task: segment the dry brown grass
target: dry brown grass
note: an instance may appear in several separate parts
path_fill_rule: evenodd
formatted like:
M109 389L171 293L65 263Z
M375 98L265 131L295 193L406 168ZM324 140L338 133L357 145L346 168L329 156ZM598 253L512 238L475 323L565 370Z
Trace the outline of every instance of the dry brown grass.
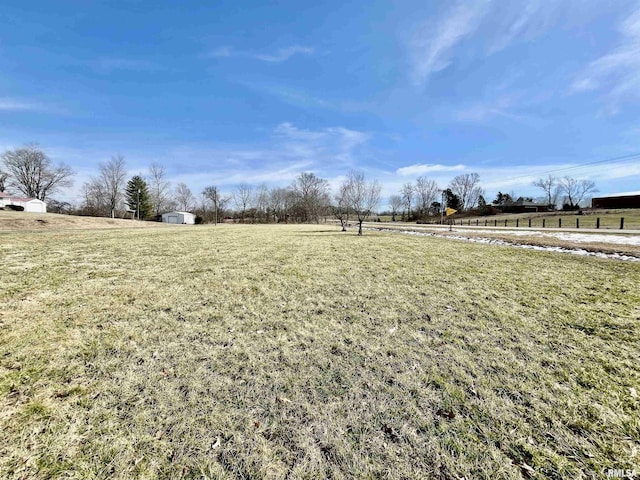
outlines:
M0 210L0 232L17 231L15 232L36 231L45 231L65 229L99 229L164 227L167 225L157 222L140 222L128 219L116 219L97 217L88 217L67 215L48 213L35 213L19 212L7 210Z
M640 356L640 269L635 264L368 231L363 238L330 227L224 225L219 227L1 233L0 312L0 476L4 478L556 478L600 478L603 468L639 468L640 378L637 361Z
M618 244L598 241L601 235L611 235L615 237L636 236L638 234L632 234L621 231L608 231L604 230L597 233L575 230L566 233L577 233L587 237L591 236L595 239L589 242L573 240L569 238L556 238L547 234L550 230L531 231L528 236L524 230L510 229L499 230L483 229L470 229L465 226L452 226L450 230L445 227L438 227L422 224L386 224L371 222L366 224L367 228L375 229L405 231L431 234L444 237L485 238L503 240L515 244L532 245L546 247L558 247L569 249L624 255L640 258L640 246L622 243ZM537 235L538 232L546 235Z

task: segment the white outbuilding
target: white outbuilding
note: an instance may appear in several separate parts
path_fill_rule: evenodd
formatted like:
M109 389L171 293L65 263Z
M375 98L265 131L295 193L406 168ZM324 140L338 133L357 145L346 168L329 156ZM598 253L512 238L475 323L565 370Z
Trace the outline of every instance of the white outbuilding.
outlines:
M192 213L179 211L173 211L173 212L162 213L162 222L172 224L195 224L195 220L196 216Z
M11 206L23 208L25 212L40 213L46 213L47 209L47 204L43 201L33 198L15 197L4 192L0 192L0 208L10 209Z

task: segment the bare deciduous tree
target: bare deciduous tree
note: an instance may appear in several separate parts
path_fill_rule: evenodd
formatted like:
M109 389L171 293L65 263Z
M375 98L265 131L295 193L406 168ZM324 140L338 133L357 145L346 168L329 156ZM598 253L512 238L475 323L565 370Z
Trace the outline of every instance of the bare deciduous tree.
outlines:
M342 229L341 231L346 231L346 227L348 223L350 209L347 188L347 183L345 182L338 187L338 191L335 196L335 200L336 204L333 208L333 213L336 219L340 221Z
M407 210L407 220L409 220L411 216L411 208L413 199L414 191L413 185L410 183L405 183L401 190L401 196L403 200L403 203Z
M454 194L457 195L460 200L461 206L460 204L461 210L466 210L474 207L477 203L479 196L485 193L479 185L479 175L476 173L457 175L450 183L449 187Z
M558 179L551 175L549 175L545 178L540 178L533 182L533 185L543 190L547 199L547 204L551 207L556 208L557 204L557 199L559 191L558 184Z
M1 156L6 169L5 173L0 172L0 177L6 175L2 182L19 191L26 196L45 201L48 195L62 188L71 186L73 172L69 167L64 165L54 166L51 160L42 149L35 144L30 144L21 148L5 151Z
M299 198L303 209L304 215L303 221L309 222L312 221L319 223L321 217L324 213L329 203L329 188L327 180L317 177L314 173L302 172L296 179L291 188Z
M85 183L82 188L83 202L83 208L86 214L93 216L99 216L108 215L109 209L106 192L105 192L104 187L97 179L93 179L90 181Z
M399 195L392 195L389 199L389 204L391 211L392 217L392 221L396 222L396 217L402 208L403 204L403 200L401 196Z
M362 223L373 211L379 203L381 187L377 181L367 182L363 172L351 171L344 183L345 193L347 201L347 205L351 208L357 219L359 227L358 230L358 235L362 236Z
M214 210L214 225L217 225L218 221L218 216L220 204L220 194L219 190L217 186L208 186L202 192L203 196L209 200L213 206Z
M106 163L99 165L99 174L97 178L92 178L83 188L85 199L85 206L91 209L95 209L97 214L103 215L107 213L114 219L116 209L120 207L124 197L125 186L127 174L126 170L124 157L120 155L115 155L111 160Z
M186 212L192 210L195 202L195 198L193 194L189 188L185 183L182 182L177 185L175 192L175 198L177 205L178 210Z
M566 176L558 181L558 186L561 193L565 194L566 198L570 207L578 207L582 201L588 194L597 192L598 191L593 181L585 179L580 180L567 176Z
M287 218L290 199L292 196L292 192L285 188L274 188L270 191L269 200L269 207L274 216L274 222L278 223L280 221Z
M252 201L253 193L253 187L248 184L244 183L237 186L235 191L233 195L233 198L237 208L241 210L242 223L244 223L245 214L247 209Z
M171 202L171 189L170 182L166 180L166 171L164 167L154 162L149 169L149 182L148 182L150 198L153 205L153 210L156 216L169 209Z
M416 208L418 211L420 216L424 216L428 215L433 202L436 201L441 191L435 181L427 179L428 178L422 176L417 178L415 187L416 203Z
M269 190L266 184L263 183L257 187L255 195L255 207L256 215L259 221L264 222L269 222Z

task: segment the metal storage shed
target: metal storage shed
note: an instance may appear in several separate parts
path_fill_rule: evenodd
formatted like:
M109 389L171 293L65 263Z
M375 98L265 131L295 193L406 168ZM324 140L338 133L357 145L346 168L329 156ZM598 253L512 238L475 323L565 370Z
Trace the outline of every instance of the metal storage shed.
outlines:
M172 224L195 224L195 215L189 212L173 211L173 212L162 213L162 222Z

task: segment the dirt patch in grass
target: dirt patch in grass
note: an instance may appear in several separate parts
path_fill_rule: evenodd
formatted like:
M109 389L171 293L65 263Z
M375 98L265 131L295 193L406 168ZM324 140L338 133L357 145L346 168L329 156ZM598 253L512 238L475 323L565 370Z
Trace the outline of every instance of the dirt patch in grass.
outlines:
M600 478L603 468L638 469L640 358L640 270L636 264L369 231L362 237L321 226L225 226L212 227L7 234L3 236L0 302L0 475L4 478L516 478Z

